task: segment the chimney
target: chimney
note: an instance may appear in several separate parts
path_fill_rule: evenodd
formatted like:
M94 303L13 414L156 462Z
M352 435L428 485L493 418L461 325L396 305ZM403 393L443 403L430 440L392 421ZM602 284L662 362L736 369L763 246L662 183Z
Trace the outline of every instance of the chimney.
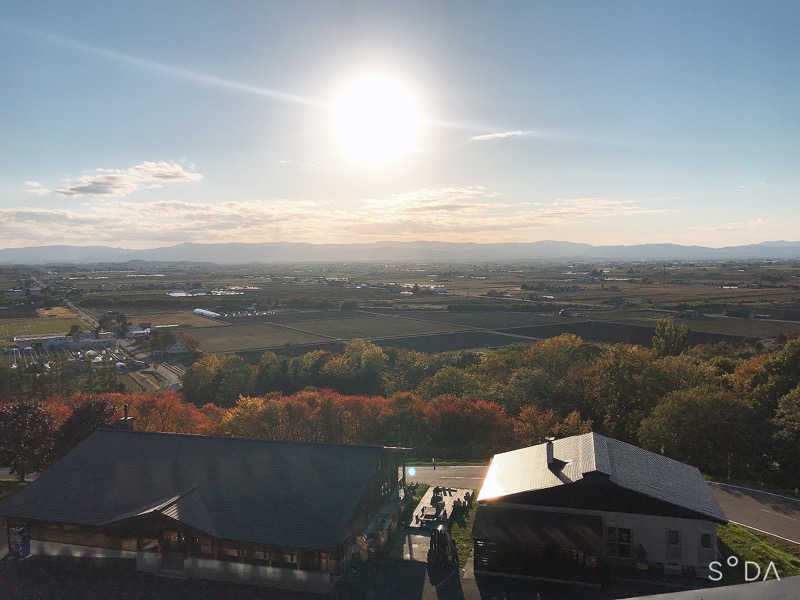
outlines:
M551 437L546 438L546 451L548 469L549 468L552 470L553 461L554 463L553 444L554 439L555 438Z
M553 442L555 438L551 437L546 438L546 454L547 466L550 471L556 474L559 473L567 463L554 457L554 453Z
M124 405L124 417L117 422L116 428L122 430L133 431L133 424L134 418L129 416L129 406L126 402Z

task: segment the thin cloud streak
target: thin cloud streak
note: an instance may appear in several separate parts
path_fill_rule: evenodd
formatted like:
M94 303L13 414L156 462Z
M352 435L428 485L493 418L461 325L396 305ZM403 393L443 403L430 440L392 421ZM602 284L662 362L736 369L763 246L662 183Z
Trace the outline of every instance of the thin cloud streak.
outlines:
M0 23L17 30L52 43L139 68L179 78L208 86L217 87L260 96L284 102L326 108L330 108L326 103L318 99L236 81L160 62L155 60L133 56L122 52L85 43L71 38L13 24L1 20Z
M470 138L473 141L488 141L513 137L527 136L533 133L532 131L516 130L511 131L499 132L474 136Z
M0 25L46 41L113 61L129 65L141 69L176 77L199 84L227 89L237 92L251 94L283 102L304 105L329 110L333 109L331 104L320 99L255 85L200 72L150 59L135 56L111 49L89 44L69 37L58 35L0 20ZM476 132L497 129L485 124L439 119L424 119L423 124L431 127Z

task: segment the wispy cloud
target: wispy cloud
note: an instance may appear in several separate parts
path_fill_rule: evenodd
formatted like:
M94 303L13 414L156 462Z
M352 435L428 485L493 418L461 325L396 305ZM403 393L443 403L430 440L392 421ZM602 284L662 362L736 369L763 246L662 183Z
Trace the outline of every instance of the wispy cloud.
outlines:
M474 136L470 138L473 141L489 141L506 138L532 135L533 131L519 130L511 130L513 131L496 132Z
M39 182L31 180L24 181L25 189L27 193L39 196L43 196L51 193L51 190L44 186Z
M160 187L168 183L196 181L203 178L202 174L187 170L181 165L177 163L147 161L126 169L99 169L89 174L83 175L67 185L56 190L60 194L70 196L92 195L122 197L142 188Z
M467 236L474 241L489 241L539 239L555 230L598 219L619 218L664 212L631 202L597 197L559 199L548 203L516 202L487 187L477 185L424 188L388 196L364 199L344 207L341 203L282 199L216 202L156 201L144 202L104 196L89 197L84 204L68 209L20 208L0 209L0 238L8 245L34 245L54 242L77 244L95 243L145 247L192 241L215 242L252 242L275 241L333 242L388 240L407 241L422 239L459 242Z

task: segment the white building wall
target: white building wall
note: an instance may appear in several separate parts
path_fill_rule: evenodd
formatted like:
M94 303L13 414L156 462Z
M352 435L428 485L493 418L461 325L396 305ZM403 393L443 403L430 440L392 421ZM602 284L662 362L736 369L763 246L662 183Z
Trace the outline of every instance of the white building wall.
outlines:
M30 551L32 555L57 556L88 558L119 558L136 559L137 555L137 551L133 551L78 545L30 539Z
M328 593L335 582L336 577L330 573L297 569L290 569L194 557L185 557L183 572L187 577L235 582L319 593ZM31 555L55 556L89 558L111 558L135 560L137 570L157 574L161 571L162 557L160 553L123 550L35 540L30 541Z
M681 556L680 565L694 567L700 575L707 570L709 562L717 558L717 522L703 520L617 512L504 503L491 503L495 506L502 506L518 509L598 516L602 518L605 540L605 527L618 527L630 529L632 533L632 549L634 558L636 549L640 544L646 549L646 562L667 564L667 530L680 530L681 548ZM711 538L711 549L701 549L701 534L709 534Z
M326 572L300 570L225 561L196 557L187 557L184 562L184 572L187 576L191 577L257 584L280 588L325 593L330 590L334 582L334 577Z

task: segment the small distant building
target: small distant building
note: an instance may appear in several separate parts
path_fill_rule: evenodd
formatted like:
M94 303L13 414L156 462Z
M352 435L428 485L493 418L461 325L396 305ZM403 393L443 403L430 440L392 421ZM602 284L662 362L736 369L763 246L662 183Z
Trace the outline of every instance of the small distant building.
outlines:
M213 319L217 319L222 318L221 314L216 312L200 308L196 308L193 310L193 314Z
M540 578L597 583L605 579L608 573L649 571L658 577L671 574L704 576L708 571L709 563L717 558L717 526L728 521L698 469L620 441L594 433L588 433L494 455L478 497L479 506L473 531L475 572L514 577Z
M73 336L57 334L32 335L24 336L16 336L12 339L14 344L20 346L39 346L45 349L56 348L64 348L74 350L99 349L108 348L116 346L116 340L112 332L100 332L96 337L89 334L79 333Z
M146 339L150 334L150 328L144 329L128 330L126 336L131 339Z

